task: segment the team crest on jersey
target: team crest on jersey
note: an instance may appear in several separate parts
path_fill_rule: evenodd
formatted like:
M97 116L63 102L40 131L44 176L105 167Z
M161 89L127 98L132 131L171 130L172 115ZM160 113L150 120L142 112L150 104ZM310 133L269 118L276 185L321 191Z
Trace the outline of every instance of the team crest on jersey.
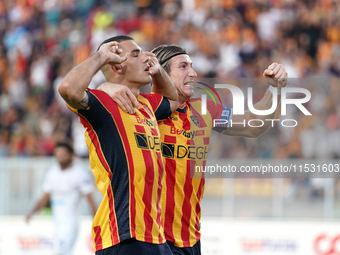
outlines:
M199 120L197 115L191 115L190 117L192 122L198 127L200 127L200 125Z

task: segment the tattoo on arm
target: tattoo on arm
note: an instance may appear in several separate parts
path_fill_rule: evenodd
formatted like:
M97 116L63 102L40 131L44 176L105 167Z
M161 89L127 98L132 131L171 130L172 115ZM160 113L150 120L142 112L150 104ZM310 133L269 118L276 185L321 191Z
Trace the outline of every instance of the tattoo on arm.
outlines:
M85 99L83 99L79 102L78 103L82 108L87 109L89 105L89 98L87 94L86 94L84 98Z

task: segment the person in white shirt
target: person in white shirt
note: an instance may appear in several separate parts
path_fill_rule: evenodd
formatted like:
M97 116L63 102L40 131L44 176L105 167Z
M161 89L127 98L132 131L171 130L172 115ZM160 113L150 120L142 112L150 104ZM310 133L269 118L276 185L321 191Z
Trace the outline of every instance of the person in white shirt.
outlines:
M80 167L73 164L73 148L67 143L58 143L55 147L54 154L58 164L52 166L47 172L43 185L43 194L40 200L35 205L31 211L26 215L26 222L28 223L33 215L43 207L47 205L49 200L51 201L52 212L55 225L54 255L71 255L78 231L78 210L80 200L82 196L86 196L90 206L91 211L94 217L96 212L96 208L92 194L93 188L91 177L87 172Z

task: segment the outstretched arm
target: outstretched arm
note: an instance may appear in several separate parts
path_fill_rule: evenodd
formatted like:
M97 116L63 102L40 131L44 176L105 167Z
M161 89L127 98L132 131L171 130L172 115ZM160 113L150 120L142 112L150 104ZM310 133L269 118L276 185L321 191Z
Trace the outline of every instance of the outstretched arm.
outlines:
M35 205L31 211L26 215L26 219L25 219L28 224L33 215L37 212L43 207L45 207L48 203L50 196L50 194L45 192L44 192L41 198Z
M123 63L127 58L126 54L124 57L119 56L121 50L117 48L118 44L117 42L111 42L102 45L97 52L91 55L88 59L77 66L70 71L62 81L58 87L58 91L65 101L72 107L78 109L86 109L88 106L88 97L85 90L90 83L92 78L104 65L109 64L113 65Z
M277 107L274 112L268 115L257 115L247 110L244 115L232 115L232 123L241 123L245 122L245 126L241 124L234 125L231 127L224 129L221 133L232 136L241 136L254 138L259 136L266 132L273 123L270 121L266 121L266 119L274 119L281 100L281 96L279 94L277 97ZM287 73L284 67L280 64L274 62L264 71L263 75L267 80L268 84L271 86L267 90L263 98L259 102L254 105L254 108L258 110L266 110L271 108L273 101L273 96L270 88L273 87L277 87L279 90L287 85ZM247 125L248 121L252 119L258 119L263 121L264 125L260 127L251 127Z

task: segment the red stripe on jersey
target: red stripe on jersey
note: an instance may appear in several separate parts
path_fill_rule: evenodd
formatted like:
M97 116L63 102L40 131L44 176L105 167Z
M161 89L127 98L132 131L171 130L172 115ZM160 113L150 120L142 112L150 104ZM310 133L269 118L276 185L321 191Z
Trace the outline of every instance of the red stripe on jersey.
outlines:
M157 217L156 221L159 226L163 226L163 224L161 216L161 207L160 203L162 188L162 180L164 171L162 157L160 152L158 152L156 153L157 157L157 160L159 171L158 185L157 196ZM163 237L161 231L159 234L159 243L162 243Z
M173 231L174 214L175 208L175 188L176 178L175 180L176 172L176 160L167 158L165 158L165 164L164 166L166 170L167 168L166 181L166 190L167 188L166 197L166 214L164 225L165 238L171 242L175 242L175 239Z
M159 136L159 134L156 128L151 128L151 132L153 136Z
M204 145L208 145L210 140L210 137L204 137L203 139Z
M205 178L201 178L200 184L197 193L197 201L198 201L195 208L196 217L195 232L196 240L198 240L200 239L199 224L200 223L199 214L201 211L200 202L202 198L203 193L203 189L205 182ZM203 161L203 169L204 169L206 165L206 161Z
M125 129L122 118L117 106L116 112L115 113L111 112L115 117L114 121L120 134L125 150L128 163L129 173L130 181L129 179L130 191L130 204L129 202L130 208L130 232L132 237L136 236L135 235L135 231L136 205L135 193L134 180L134 168L132 154L130 146Z
M193 191L193 188L190 176L190 171L186 171L186 179L184 187L183 186L184 192L184 199L182 209L182 213L181 226L182 224L181 236L182 240L186 240L188 241L183 241L183 246L185 247L189 247L190 245L190 234L189 230L191 214L191 205L190 201L191 195ZM194 161L190 160L187 160L187 170L189 170L191 164L195 165Z
M179 112L179 117L183 122L187 117L188 116L186 112L185 113L181 112Z
M153 111L144 103L140 102L141 105L142 103L142 107L139 110L143 115L145 117L148 119L152 118L154 116L152 115Z
M119 243L119 235L118 230L117 221L114 209L113 194L112 188L111 185L109 185L107 190L109 203L110 212L109 213L111 238L112 244L116 244Z
M146 132L144 127L143 126L135 125L136 130L138 133L142 133L145 134Z
M112 177L112 173L109 166L101 149L100 144L98 137L96 133L89 122L87 122L85 117L84 117L80 119L81 121L81 122L88 132L90 138L94 146L99 159L105 169L108 173L109 178L111 181Z
M167 119L163 121L164 125L172 126L176 126L175 125L172 120L173 119L168 118Z
M163 100L163 96L159 95L161 94L154 93L152 92L151 94L147 94L141 93L139 94L148 100L150 104L153 109L152 112L156 112L156 111L162 102Z
M154 170L152 156L150 151L148 150L142 150L142 152L145 164L145 165L149 167L146 169L145 182L143 198L142 199L145 205L144 213L145 231L145 242L148 242L153 243L152 236L153 219L151 216L152 202L151 204L152 198L154 179Z
M162 185L162 179L164 171L163 158L162 160L161 152L156 152L157 158L157 162L158 170L160 178L160 181L158 183L160 188Z
M101 228L100 226L96 226L93 228L95 235L94 239L95 243L95 249L96 251L101 250L102 250L102 241L101 232Z
M164 141L165 143L169 143L176 144L176 136L174 136L164 135Z
M187 141L187 145L195 145L195 144L194 140L190 140L192 139L188 140Z
M182 128L183 126L183 130L190 130L190 120L188 119L189 117L187 113L181 113L180 111L179 116L180 120L181 119L183 123Z
M114 239L113 234L114 230L113 229L111 221L108 225L110 229L110 234L111 242L114 246Z

